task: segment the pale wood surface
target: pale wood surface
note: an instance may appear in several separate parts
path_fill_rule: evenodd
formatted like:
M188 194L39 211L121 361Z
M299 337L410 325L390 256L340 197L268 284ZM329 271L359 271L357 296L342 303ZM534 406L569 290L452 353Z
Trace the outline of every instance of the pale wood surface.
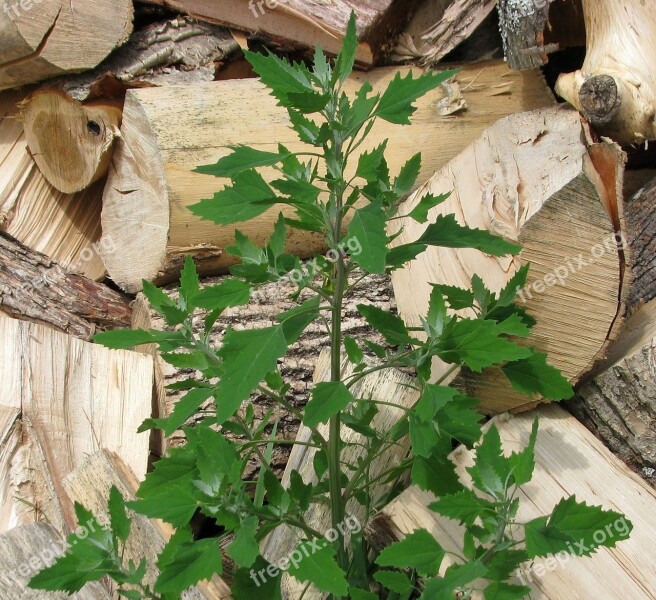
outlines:
M531 263L528 286L519 300L539 322L528 343L548 353L550 362L575 383L605 350L608 339L615 337L623 307L621 300L628 291L613 235L615 227L622 227L617 189L621 189L621 157L612 154L608 183L597 173L579 116L574 110L546 109L541 111L514 115L498 122L439 172L401 206L399 214L407 214L426 193L440 194L453 191L449 199L431 211L429 220L440 214L455 213L458 220L474 228L485 229L524 245L519 256L496 258L471 249L430 248L392 276L399 312L409 324L417 326L427 311L432 282L470 288L472 275L478 274L493 291L500 291L523 263ZM472 395L481 398L483 410L492 413L533 406L530 399L513 391L504 376L490 372L482 377L473 375L459 381ZM415 241L427 226L408 222L394 244ZM534 283L552 275L559 268L565 268L568 274L551 286L533 287ZM590 261L596 244L602 244L602 255L583 268L576 261L568 266L580 253ZM436 359L433 376L439 377L448 367ZM401 224L398 220L390 232L396 233Z
M63 478L80 464L88 454L104 447L116 452L140 478L146 474L149 451L149 433L136 434L139 425L151 415L153 367L151 357L129 351L115 351L77 339L43 326L16 320L0 315L0 361L3 385L0 394L0 404L3 408L3 473L1 478L2 496L8 502L3 508L0 530L4 531L20 523L47 520L60 531L67 532L75 525L71 506L61 486ZM18 434L22 443L16 444Z
M245 143L264 149L273 149L281 142L294 151L303 148L290 128L286 111L276 107L276 101L258 81L246 80L155 89L131 90L127 95L121 132L104 197L102 222L104 236L113 239L118 251L102 253L103 259L114 281L129 292L140 289L142 279L174 278L187 253L197 258L201 271L208 273L224 270L233 260L224 254L224 248L233 243L235 226L221 227L195 217L186 207L213 196L227 181L191 172L199 165L210 164L229 153L229 144ZM407 160L420 149L424 154L420 182L424 181L476 138L488 126L508 114L553 105L553 98L538 73L516 74L501 63L482 63L465 67L457 77L467 109L442 117L435 103L449 97L451 88L430 93L419 102L412 126L400 127L378 122L362 150L369 149L389 137L388 152L391 172L396 173ZM236 227L261 244L270 234L275 217L281 209L276 207L260 217ZM302 232L293 231L288 240L289 249L306 257L323 250L323 242ZM365 77L379 88L394 75L396 69L378 69ZM358 75L347 87L352 94L365 76Z
M71 499L82 504L96 516L101 522L109 520L108 501L111 487L115 485L125 500L134 500L139 481L117 454L104 449L86 458L82 464L65 478L63 485ZM130 510L129 515L132 521L131 531L124 552L124 563L132 560L138 565L145 557L149 569L144 580L148 585L153 585L158 575L156 564L162 550L172 531L168 525L160 521L153 521ZM218 576L214 576L210 582L202 582L182 595L184 600L229 600L230 591L225 583Z
M563 496L576 495L576 500L624 513L634 526L629 540L620 542L615 549L602 548L590 558L571 558L564 566L552 565L545 559L536 559L531 572L522 574L532 590L531 598L535 600L589 600L593 598L629 598L633 600L653 600L656 596L656 557L652 536L656 522L656 492L632 472L581 424L557 405L542 406L537 412L513 417L499 417L494 419L502 437L505 452L520 450L527 444L533 420L537 414L541 419L536 449L536 468L532 482L524 487L520 493L519 521L524 522L548 513ZM426 528L447 548L462 548L462 537L456 522L440 517L426 507L435 497L412 486L377 515L369 528L375 539L388 543L420 528ZM459 447L452 456L464 484L469 481L465 469L473 463L473 453ZM545 573L539 578L536 570L536 565L544 565Z
M115 48L125 42L132 30L133 6L131 0L86 0L82 3L74 3L63 0L44 0L40 2L16 2L12 0L7 2L0 14L0 90L25 85L68 72L78 72L95 67Z
M58 262L62 267L96 280L102 279L106 272L98 251L101 233L100 216L104 182L100 181L78 194L69 195L58 191L47 182L29 153L21 122L18 117L17 103L26 95L13 92L2 92L0 96L0 228L30 248L45 255ZM111 238L107 238L103 244L110 249L113 244Z

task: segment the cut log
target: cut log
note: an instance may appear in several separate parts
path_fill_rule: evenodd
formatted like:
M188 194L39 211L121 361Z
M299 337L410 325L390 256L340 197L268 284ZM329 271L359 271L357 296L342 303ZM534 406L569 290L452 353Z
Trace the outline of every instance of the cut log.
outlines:
M536 467L532 482L522 488L517 521L524 522L548 514L563 496L576 495L577 500L624 513L634 526L630 539L620 542L615 549L602 548L590 558L570 558L554 565L554 559L538 559L515 573L518 584L528 585L531 589L530 597L539 600L561 600L565 598L629 598L637 600L650 600L656 597L656 585L652 570L656 559L651 533L656 525L656 493L634 474L582 425L557 405L540 407L540 427L536 447ZM447 551L454 550L462 556L464 532L456 522L439 516L427 507L436 498L413 485L379 513L366 530L367 537L379 549L419 528L428 529ZM506 452L521 450L527 443L535 414L526 414L508 419L495 418ZM469 486L470 479L465 469L473 464L473 454L461 447L452 454L462 482ZM617 534L624 530L624 523L615 525Z
M575 399L568 403L568 408L628 464L644 473L656 467L656 302L652 301L642 308L627 321L621 335L609 350L609 356L599 368L600 373L578 389Z
M532 69L548 64L548 54L575 45L585 46L585 27L581 5L581 0L499 0L500 27L503 39L505 56L511 68L518 70Z
M46 181L28 151L22 125L18 117L17 105L25 96L12 92L0 93L0 228L30 248L51 258L65 268L94 280L102 279L106 271L98 252L100 237L100 216L104 183L101 179L81 193L70 195L58 191ZM111 245L111 238L106 238L102 243Z
M39 90L22 105L25 134L30 152L41 172L49 183L63 193L70 194L81 191L107 174L114 143L119 134L122 110L122 105L118 101L98 100L83 105L59 90Z
M147 433L136 434L142 421L151 416L153 373L152 358L138 353L109 350L39 325L11 319L0 314L0 359L2 387L0 394L3 440L0 454L3 471L0 475L0 496L3 500L1 531L31 521L47 521L60 532L69 533L75 526L73 508L62 487L64 477L82 463L86 456L101 447L116 451L139 477L145 476L149 452Z
M0 18L0 90L29 84L69 72L78 72L93 68L126 40L132 31L133 6L131 0L90 0L77 4L61 0L23 1L9 0L4 3Z
M90 456L74 471L67 476L63 483L63 487L72 501L80 503L93 513L101 523L109 521L108 501L111 487L115 486L127 501L135 500L138 486L138 479L117 454L104 449ZM125 563L131 560L137 565L145 558L148 566L144 582L148 585L154 585L158 572L156 565L165 544L172 534L170 527L162 521L152 521L130 510L132 524L129 537L125 546L123 557ZM225 582L215 575L211 581L204 581L182 594L185 600L228 600L231 592Z
M370 398L408 408L412 407L419 398L419 393L409 376L397 370L386 370L370 374L350 388L355 398ZM282 481L283 486L289 487L292 472L298 472L306 483L318 483L313 463L316 449L303 445L311 441L311 431L303 425L295 441L301 442L294 446L288 461ZM261 543L261 554L268 560L273 563L290 554L302 539L296 529L281 525ZM391 447L371 464L367 479L372 480L389 469L399 465L407 454L410 440L406 439ZM341 438L345 448L350 445L342 454L342 460L355 465L365 456L366 437L342 425ZM371 426L378 431L387 433L404 414L403 408L381 405L379 413L374 417ZM327 533L331 528L330 514L323 505L313 505L305 515L306 524L318 531ZM324 349L317 363L314 383L330 380L330 352ZM292 600L302 595L305 585L286 575L283 579L283 597ZM391 491L396 481L377 483L369 489L374 507ZM361 528L370 518L362 505L353 500L347 507L347 513L350 518L356 519ZM353 366L344 358L342 362L342 379L353 374ZM308 600L325 598L318 590L311 588L302 596ZM323 424L318 429L326 439L329 435L328 424Z
M604 353L609 341L616 337L628 289L623 253L616 234L623 233L621 190L623 160L612 146L588 145L586 131L577 112L570 110L550 109L511 116L498 122L466 150L447 165L401 206L399 214L408 214L425 194L453 193L446 202L430 211L429 222L441 214L455 213L460 222L474 228L485 229L524 245L519 256L496 258L471 249L430 248L411 263L391 274L400 315L412 326L421 326L420 317L426 315L433 282L470 288L472 275L478 274L494 292L501 290L522 264L531 263L528 283L518 299L538 321L533 334L526 342L549 354L550 361L575 384ZM535 403L513 390L504 376L495 370L482 376L463 372L456 384L482 401L482 409L488 413L530 409ZM405 221L395 244L414 242L427 226ZM445 373L448 366L435 359L433 376L438 377ZM395 220L390 233L398 233L401 223Z
M628 0L622 3L611 0L582 0L587 34L587 53L582 70L560 76L556 86L557 93L583 113L588 120L603 134L622 144L642 144L647 141L656 139L656 88L654 73L656 61L656 14L652 5L641 0Z
M224 271L235 261L224 253L224 249L233 243L235 227L220 227L195 217L187 208L202 199L211 198L226 181L193 172L196 166L213 163L230 152L229 145L244 143L267 149L281 142L294 151L305 148L290 128L287 113L276 106L276 101L258 81L244 80L189 86L132 90L127 94L122 128L104 197L102 222L104 237L112 240L115 251L103 251L102 256L112 279L126 291L139 291L143 279L164 281L176 277L185 255L197 257L199 269L206 274ZM425 152L420 181L425 180L499 118L520 110L553 105L553 98L538 73L513 74L501 63L464 67L456 83L431 93L419 101L413 125L402 130L382 122L376 124L363 151L390 137L388 152L391 172L398 172L404 162L420 148ZM259 217L238 226L259 245L270 235L279 206ZM306 258L323 250L323 241L306 233L293 231L288 241L289 249ZM442 104L436 111L435 104L441 99L448 104L453 90L460 87L468 109L455 115L441 116ZM387 83L397 70L381 69L366 76L377 88ZM363 81L363 75L352 79L347 88L351 93ZM194 125L203 121L202 130Z
M60 331L88 340L99 330L129 326L131 321L131 310L125 298L111 288L78 275L70 273L44 255L33 251L18 242L0 230L0 309L14 317L48 325Z
M252 0L224 0L217 2L210 0L144 0L151 3L159 4L199 19L268 37L289 47L314 47L320 44L325 51L336 55L340 50L352 10L356 15L358 28L359 46L356 57L358 63L368 67L375 64L391 49L389 45L403 28L419 0L333 0L329 4L307 0Z
M72 598L79 600L111 600L112 596L99 582L89 582L78 592L72 594L34 590L27 587L28 581L42 569L52 564L56 558L63 554L66 546L64 537L46 523L34 523L15 528L8 532L0 535L0 598L11 600L18 598L22 600L64 600Z

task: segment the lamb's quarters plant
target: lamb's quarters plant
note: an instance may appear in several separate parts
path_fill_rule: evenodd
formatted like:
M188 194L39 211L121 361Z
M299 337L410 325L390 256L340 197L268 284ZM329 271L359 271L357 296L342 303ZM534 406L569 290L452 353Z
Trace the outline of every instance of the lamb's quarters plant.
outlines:
M337 599L467 599L481 580L487 600L525 598L529 589L513 583L512 574L524 561L561 552L577 553L583 540L586 554L596 550L595 531L624 517L571 499L562 500L549 515L524 523L518 521L519 487L532 480L537 421L526 449L505 457L496 427L483 431L476 400L432 378L432 359L436 356L456 369L500 369L518 391L556 401L572 396L571 386L540 352L515 338L528 338L535 321L513 300L526 281L528 268L520 269L501 293L491 293L477 276L468 290L434 284L429 309L420 327L408 327L399 316L374 306L359 305L360 314L390 345L386 348L369 341L361 344L341 334L343 300L360 282L348 278L357 267L369 274L391 273L433 246L474 248L496 257L519 252L519 247L489 233L460 226L452 214L428 223L429 210L446 199L428 195L408 214L398 214L399 201L413 188L422 162L419 154L411 157L396 177L391 177L385 157L386 143L360 155L353 176L346 170L377 119L408 125L417 99L455 75L453 70L395 77L384 91L376 94L366 82L353 99L341 91L353 67L357 40L353 18L341 53L333 63L317 48L312 69L269 55L246 53L250 63L290 118L292 127L309 150L295 153L281 145L268 151L237 145L230 155L197 171L232 180L222 191L190 208L194 214L223 226L247 220L283 203L293 208L294 217L279 216L269 243L262 249L239 232L230 253L241 259L225 282L201 289L193 260L186 260L178 300L144 281L145 296L171 327L171 331L116 331L99 334L95 340L115 349L155 342L171 365L196 369L203 377L174 385L188 391L168 418L147 421L142 429L158 428L169 434L180 427L211 397L217 412L185 430L187 445L170 450L139 487L137 500L125 504L129 510L168 522L176 531L158 561L159 576L152 589L140 582L146 565L122 564L122 550L131 526L122 500L114 490L110 499L111 528L70 546L65 556L33 578L31 587L74 592L90 580L109 575L124 598L179 598L182 591L222 570L222 547L237 567L233 589L234 599L281 598L280 573L257 582L253 575L269 568L258 545L269 532L283 524L298 530L303 539L297 551L306 558L289 567L290 574ZM463 551L444 572L445 551L428 532L420 529L376 555L361 536L343 536L349 501L365 506L365 519L381 506L371 496L367 465L408 437L411 450L405 460L377 478L393 482L409 471L412 482L438 496L431 509L464 525ZM287 227L320 233L330 249L349 248L345 240L357 238L360 253L336 252L317 261L319 272L296 278L298 307L278 315L275 325L251 330L228 329L219 348L210 347L209 333L226 308L247 304L258 286L304 272L298 259L284 251ZM248 397L257 390L302 420L312 433L308 445L316 450L316 482L292 475L290 488L284 489L268 464L273 446L280 442L270 428L273 411L256 423ZM331 378L314 386L308 405L300 413L289 401L290 386L278 372L278 362L312 322L319 320L326 326L331 342ZM382 406L374 398L354 396L354 384L375 370L414 368L419 399L390 430L380 431L370 425ZM412 219L427 226L418 241L391 249L386 224L392 219ZM457 443L475 449L476 464L469 469L474 489L464 487L447 457ZM330 513L337 539L330 544L306 517L309 506L318 504ZM198 511L215 520L224 532L219 538L194 540L189 522ZM348 426L367 438L366 456L353 465L339 431ZM253 481L242 478L246 463L254 457L260 461L259 476ZM353 366L352 374L342 378L340 364L344 353ZM630 524L614 537L603 537L607 546L627 537ZM269 184L258 170L264 167L279 174ZM195 333L192 318L204 314L203 329ZM365 359L365 348L378 358L375 364ZM329 435L322 435L318 425L329 423ZM79 519L88 519L87 511L78 506ZM228 440L227 433L238 434L238 441Z

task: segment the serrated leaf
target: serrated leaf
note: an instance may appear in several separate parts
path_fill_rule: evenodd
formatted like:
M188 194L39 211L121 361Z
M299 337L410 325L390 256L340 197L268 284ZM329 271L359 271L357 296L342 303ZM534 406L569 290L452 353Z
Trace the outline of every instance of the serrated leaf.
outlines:
M447 200L452 193L448 193L435 196L429 193L423 196L418 203L407 216L419 223L424 225L428 220L428 215L432 208L441 204Z
M520 600L527 597L531 593L531 588L524 586L519 586L501 582L495 582L484 589L485 600Z
M300 93L294 92L289 93L289 98L295 109L304 114L310 114L320 112L325 108L329 101L331 96L327 93L322 93L314 91L305 91Z
M289 107L288 111L292 127L296 132L301 141L313 145L320 145L320 127L314 122L298 111Z
M147 420L147 430L155 427L163 430L165 436L170 436L184 424L188 419L192 417L204 402L212 396L212 389L206 388L196 388L191 390L176 402L174 409L168 418L160 419L151 419ZM139 431L144 431L143 426Z
M379 596L376 594L370 591L354 588L350 588L349 592L350 596L349 596L351 600L379 600Z
M232 153L229 155L220 159L216 164L210 165L200 166L193 170L198 173L229 178L237 175L244 171L257 168L275 165L286 159L290 154L283 154L264 151L242 145L231 146Z
M429 505L430 509L444 516L462 523L467 526L472 526L479 517L487 517L496 515L495 506L489 501L479 497L475 493L468 489L463 489L455 494L444 496Z
M412 158L408 160L402 168L399 175L395 181L394 186L394 192L400 197L405 195L411 191L416 182L420 172L422 160L421 153L417 153Z
M438 572L444 556L445 552L432 535L426 529L418 529L408 535L402 540L393 544L382 550L375 562L381 567L410 568L415 570L422 575L432 575Z
M529 396L540 394L544 399L556 401L568 399L575 394L572 386L559 370L547 363L547 354L539 352L533 352L529 357L512 362L502 367L503 372L510 381L514 389Z
M239 567L251 568L259 554L259 544L258 546L256 535L259 524L259 519L255 516L250 516L245 519L237 530L233 542L227 546L226 551Z
M526 264L521 267L513 276L506 286L500 293L497 301L497 305L502 307L509 306L514 302L518 293L526 284L527 278L529 271L530 265Z
M567 533L560 530L547 524L548 516L542 516L534 519L524 524L524 528L526 549L529 558L534 558L562 552L569 552L576 540Z
M381 274L385 272L386 266L387 247L389 240L386 231L386 215L379 203L373 203L356 211L348 228L348 234L350 238L358 240L361 252L353 255L352 260L368 273L375 274Z
M512 453L508 460L512 469L512 474L515 485L520 486L530 482L532 478L535 465L535 457L534 453L538 430L539 419L536 417L533 423L528 445L525 449L517 453Z
M452 286L441 284L430 284L434 287L438 289L445 298L450 307L455 311L473 307L474 305L474 296L472 291Z
M484 435L481 442L476 448L476 455L475 464L467 469L475 486L481 491L489 494L496 498L502 498L506 489L506 481L510 470L510 466L502 451L500 435L496 426L491 426Z
M319 542L323 547L317 551L311 542L303 542L295 549L295 554L299 554L303 558L296 564L291 563L288 573L302 582L312 582L320 591L341 596L347 595L348 585L344 571L339 566L335 557L335 549L324 540Z
M340 53L336 60L332 80L333 85L338 82L344 83L352 71L355 63L356 53L358 45L358 41L356 21L356 15L352 10Z
M377 331L381 333L387 342L392 345L406 345L414 341L409 335L405 324L401 318L391 313L372 305L358 304L357 309L367 322L371 326Z
M242 306L249 302L252 290L252 286L248 283L237 279L228 279L216 285L207 286L197 293L192 302L194 306L208 310L215 310L222 311L230 307Z
M280 580L283 574L276 568L275 576L270 576L267 572L267 568L271 566L265 559L259 556L251 569L237 569L234 574L234 579L231 588L231 595L234 600L255 600L261 598L268 600L282 600Z
M118 489L113 485L110 490L108 505L108 509L110 520L111 530L118 540L125 542L129 535L131 527L131 521L128 517L125 510L125 501Z
M357 365L361 363L364 359L364 353L358 345L356 340L349 336L345 336L344 340L344 344L347 355L350 362Z
M475 580L484 576L486 572L486 568L480 560L476 560L465 564L452 566L445 573L444 578L431 578L426 581L424 591L419 600L452 600L454 597L454 591L467 585Z
M403 573L398 571L384 570L374 573L374 579L381 584L387 589L402 595L407 594L415 588L409 578Z
M373 182L377 181L381 165L383 164L385 151L387 146L387 140L385 140L373 150L362 153L359 158L358 162L358 166L356 170L356 176L364 179L368 182Z
M320 382L315 385L312 391L311 398L305 409L303 423L309 427L315 427L320 424L328 421L339 412L347 408L349 404L355 401L354 397L343 382Z
M211 538L183 543L177 546L169 561L164 563L160 561L158 565L160 573L154 588L155 592L162 594L179 594L202 580L209 580L213 575L222 573L222 559L218 544L216 539Z
M225 335L219 354L223 361L223 374L217 388L217 422L221 424L233 416L243 402L271 370L275 370L278 359L286 353L287 346L282 325L259 329L236 331L229 328Z
M276 319L282 326L285 339L288 345L294 344L301 336L307 327L319 316L320 312L319 308L321 299L319 295L307 300L300 305L282 313L276 316Z
M416 457L412 465L411 478L413 484L417 485L420 489L431 492L437 496L452 494L458 492L463 487L459 480L453 463L446 456L431 456L430 458L420 457Z
M93 341L108 348L115 349L131 349L139 345L151 343L155 341L153 334L149 331L137 329L122 329L103 332L97 334L93 336Z

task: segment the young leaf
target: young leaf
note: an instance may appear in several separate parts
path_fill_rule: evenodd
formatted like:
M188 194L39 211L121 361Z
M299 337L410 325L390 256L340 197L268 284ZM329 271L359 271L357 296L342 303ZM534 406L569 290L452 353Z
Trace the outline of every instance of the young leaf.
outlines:
M413 584L405 574L399 571L386 570L382 570L374 573L374 579L384 586L387 589L401 595L409 594L414 588Z
M251 568L259 555L259 547L256 536L259 523L259 519L255 516L250 516L245 519L237 530L233 541L226 549L226 551L239 567Z
M355 400L351 393L343 382L320 382L313 387L311 399L306 406L303 423L309 427L315 427L320 424L328 421L339 412L347 408L347 406Z
M174 409L169 417L161 419L147 419L145 423L140 427L139 432L145 431L149 429L156 428L163 430L165 436L170 436L195 414L203 403L211 397L213 392L211 388L196 388L191 390L176 402Z
M300 581L313 583L320 591L344 597L348 591L348 585L344 571L340 568L335 558L335 549L324 540L317 542L302 542L296 549L293 555L300 555L301 559L296 563L292 562L289 568L288 573ZM317 543L322 546L319 550L315 549Z
M356 308L362 315L372 328L380 332L388 343L394 345L405 345L415 341L409 335L406 326L401 318L393 314L371 305L359 304Z
M160 573L154 588L157 593L164 594L180 594L187 589L202 580L209 580L213 575L222 573L222 559L217 540L212 538L184 542L176 547L169 560L165 562L160 561L158 565Z
M244 305L249 302L252 290L252 286L248 283L235 279L228 279L218 284L206 287L200 291L193 297L192 302L194 306L208 310L215 310L222 311L229 307L234 307Z
M463 486L460 482L456 473L454 464L445 456L434 456L428 458L420 457L416 457L412 465L411 478L412 483L416 485L421 489L425 491L429 491L438 496L453 494L461 490Z
M108 505L108 509L110 518L111 530L118 540L125 542L129 535L131 527L131 521L128 517L125 510L125 501L118 489L113 485L110 490Z
M432 575L438 572L444 556L445 552L431 534L426 529L418 529L405 537L402 541L396 542L382 550L375 562L381 567L394 567L399 569L410 568L415 570L422 575Z
M467 585L475 580L484 576L486 572L486 566L479 560L464 564L451 566L445 573L444 578L432 578L426 581L424 591L419 600L452 600L454 597L454 591Z
M529 396L538 394L547 400L559 401L569 399L575 394L572 386L559 370L547 363L547 354L539 352L533 352L530 356L510 363L502 367L503 372L510 381L514 389Z
M231 587L231 596L236 600L252 600L262 598L269 600L282 600L281 589L280 583L282 574L280 570L269 563L259 555L251 569L242 568L235 571L234 576L233 583ZM268 572L269 568L274 572L274 576L270 576Z
M287 344L292 345L298 340L305 330L319 315L320 311L319 309L321 298L320 296L316 296L307 300L300 305L282 313L276 316L276 320L282 325L284 336Z
M485 516L494 516L496 512L494 504L482 498L478 497L475 493L468 489L464 489L452 495L445 496L430 504L428 508L446 517L459 521L465 525L470 526L474 524L477 518Z
M476 460L474 465L466 470L471 474L474 485L481 491L489 494L498 499L502 498L506 489L506 482L510 467L502 452L501 439L497 428L492 425L485 434L481 442L476 448Z
M231 146L232 153L229 155L220 159L216 164L197 167L194 171L198 173L229 178L237 175L244 171L261 167L276 165L286 159L290 154L281 154L258 150L244 145Z
M431 209L446 201L450 197L450 193L449 193L436 196L432 194L425 194L418 203L407 216L419 223L424 225L428 220L428 215Z
M473 307L475 299L472 291L456 287L443 284L430 284L434 287L438 289L445 298L450 307L455 311Z
M334 86L337 82L344 83L352 71L354 66L358 44L357 25L355 12L352 10L341 51L336 60L332 80Z
M512 469L512 474L515 485L520 486L530 482L532 478L535 465L535 457L534 453L538 430L539 419L536 417L533 423L531 434L529 438L529 442L526 448L520 452L516 453L512 453L508 460Z
M348 236L357 240L363 250L352 257L355 262L368 273L381 274L385 272L386 266L387 246L389 239L386 233L386 215L379 203L373 203L365 207L356 210L348 229Z
M350 362L356 365L361 363L364 359L364 353L358 345L356 340L349 336L345 336L344 340L344 344L347 355Z
M422 159L421 153L417 153L410 159L406 163L402 168L400 173L394 184L394 191L397 196L402 197L411 191L416 182L420 172Z
M531 588L524 586L519 586L501 582L495 582L485 588L484 592L485 600L521 600L529 595L531 591Z

